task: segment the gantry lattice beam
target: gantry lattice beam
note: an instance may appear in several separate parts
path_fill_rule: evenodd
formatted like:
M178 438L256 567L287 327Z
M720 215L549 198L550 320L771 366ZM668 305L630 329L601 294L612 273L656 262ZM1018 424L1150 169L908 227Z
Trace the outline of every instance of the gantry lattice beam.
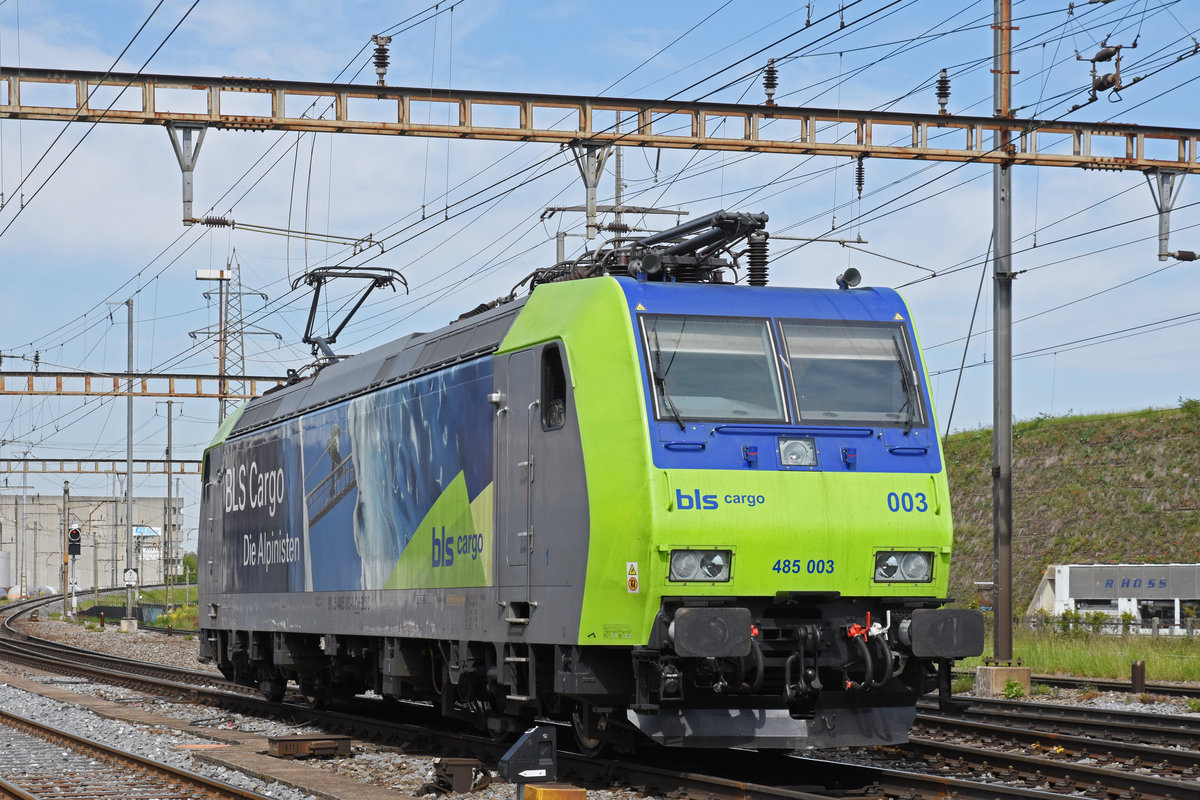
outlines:
M315 83L242 78L216 78L0 67L0 117L44 120L190 126L207 128L333 132L594 145L620 144L630 146L991 163L1106 169L1165 169L1200 173L1197 151L1200 130L1120 124L736 104ZM995 151L989 145L996 130L1010 132L1008 152ZM617 114L625 130L617 133Z
M125 459L51 459L29 458L8 458L0 460L0 474L73 474L86 475L109 474L127 474ZM133 473L147 475L196 475L200 473L201 462L196 460L173 459L169 462L162 460L133 460Z
M28 371L0 371L0 395L75 396L195 398L242 400L257 396L267 389L286 382L285 378L266 376L226 376L223 394L221 376L192 374L107 373ZM242 393L230 393L229 388L235 385L245 386ZM133 379L133 390L129 391L129 379Z

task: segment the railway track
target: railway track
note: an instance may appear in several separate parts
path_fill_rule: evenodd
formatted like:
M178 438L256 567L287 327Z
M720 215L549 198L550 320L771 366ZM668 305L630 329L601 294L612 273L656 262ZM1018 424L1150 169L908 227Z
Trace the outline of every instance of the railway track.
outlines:
M1085 678L1040 674L1034 674L1031 678L1032 684L1042 686L1081 691L1093 690L1129 693L1133 692L1132 680L1101 678ZM1200 698L1200 686L1194 685L1154 682L1147 682L1144 686L1144 694L1168 697ZM970 673L956 669L953 674L957 677L967 677Z
M1043 752L1049 758L1061 761L1074 760L1089 760L1101 765L1135 770L1152 769L1167 777L1195 780L1200 777L1200 751L1193 749L1200 739L1193 739L1189 745L1172 746L1147 744L1143 742L1112 738L1101 739L1069 733L1053 733L1012 723L1000 725L949 717L929 715L923 717L913 731L911 740L924 748L945 752L946 747L968 746L977 749L1017 751L1033 755Z
M1134 741L1160 748L1195 749L1200 741L1200 717L1156 714L1072 705L1020 702L983 698L972 698L972 702L960 717L964 724L1007 726L1037 731L1045 738L1061 734L1083 736L1096 740L1118 744L1124 741ZM932 706L920 705L917 723L935 722L947 718L930 712Z
M1069 792L1100 798L1180 798L1197 796L1195 744L1200 738L1196 720L1055 706L996 701L974 703L960 719L923 711L911 746L840 752L831 758L770 755L746 751L696 752L655 749L651 755L607 761L563 752L560 756L560 778L587 785L608 787L617 782L651 792L726 800L768 799L807 800L834 796L876 800L958 797L983 800L1060 797ZM402 707L365 698L327 711L265 702L215 675L129 661L40 640L22 642L13 634L0 642L0 656L22 658L48 669L257 715L278 716L319 724L323 729L381 743L405 743L410 753L470 755L493 765L508 745L443 726L426 706ZM1101 734L1138 740L1141 747L1101 738ZM1190 741L1181 752L1179 740Z
M157 798L161 800L197 800L201 798L216 800L267 800L267 796L179 769L28 719L0 711L0 790L0 796L26 800L72 797L103 798Z

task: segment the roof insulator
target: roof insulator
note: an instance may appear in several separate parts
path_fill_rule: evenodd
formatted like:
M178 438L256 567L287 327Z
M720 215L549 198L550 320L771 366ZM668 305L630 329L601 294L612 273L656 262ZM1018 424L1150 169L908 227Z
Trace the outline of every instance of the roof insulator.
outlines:
M382 86L386 86L385 79L389 62L389 48L392 36L376 35L372 35L371 39L376 46L374 52L374 62L375 70L378 76L377 85Z
M750 234L747 238L749 251L748 264L748 284L752 286L768 286L768 245L769 237L766 231L758 230Z
M764 73L763 81L766 97L765 105L771 106L775 105L774 97L776 89L778 85L778 71L775 65L775 58L769 58Z
M939 74L936 86L936 94L939 107L939 115L948 115L947 105L950 94L950 81L946 69L942 69Z

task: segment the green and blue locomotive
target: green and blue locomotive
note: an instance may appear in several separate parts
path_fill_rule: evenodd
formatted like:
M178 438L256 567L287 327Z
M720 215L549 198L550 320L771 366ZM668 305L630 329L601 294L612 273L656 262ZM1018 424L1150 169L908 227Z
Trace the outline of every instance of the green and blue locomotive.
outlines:
M804 289L766 286L764 216L723 213L536 274L532 292L486 306L436 332L416 334L337 363L252 401L225 423L205 457L200 539L202 656L228 676L280 698L290 682L314 702L362 692L423 700L497 733L523 729L535 716L570 720L585 748L628 738L632 729L664 745L799 748L896 743L906 739L918 696L948 682L950 662L982 651L983 621L978 612L945 607L953 537L948 486L924 366L907 306L894 291L870 288ZM727 282L733 242L749 237L750 285Z

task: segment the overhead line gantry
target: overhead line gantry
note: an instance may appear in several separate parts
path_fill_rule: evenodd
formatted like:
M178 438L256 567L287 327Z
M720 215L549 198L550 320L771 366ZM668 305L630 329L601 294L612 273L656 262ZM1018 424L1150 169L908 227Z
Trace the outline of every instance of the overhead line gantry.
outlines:
M0 458L0 474L76 474L81 475L126 474L126 463L124 459L56 459L31 457L27 458ZM190 459L153 460L135 459L133 463L133 475L165 475L176 476L200 474L201 461Z
M157 373L96 373L77 371L43 371L0 371L0 395L47 396L145 397L223 399L240 401L252 398L266 390L285 383L288 378L273 376L212 375ZM235 380L245 387L240 391L229 391Z
M605 146L612 145L773 153L1125 170L1165 169L1200 173L1197 151L1200 129L1090 122L707 102L359 85L227 77L223 78L0 67L0 117L68 122L96 122L159 125L181 130L208 129L328 132ZM453 119L443 123L415 121L428 108L450 108ZM635 123L623 131L597 119L609 111ZM67 94L48 86L67 87L74 102L52 104L42 101ZM989 143L998 132L1010 143L1005 151L996 151ZM327 100L330 115L307 116L314 105ZM123 91L137 102L113 101L113 95ZM258 100L256 113L243 112ZM225 111L234 104L241 114ZM505 115L511 124L496 124Z

